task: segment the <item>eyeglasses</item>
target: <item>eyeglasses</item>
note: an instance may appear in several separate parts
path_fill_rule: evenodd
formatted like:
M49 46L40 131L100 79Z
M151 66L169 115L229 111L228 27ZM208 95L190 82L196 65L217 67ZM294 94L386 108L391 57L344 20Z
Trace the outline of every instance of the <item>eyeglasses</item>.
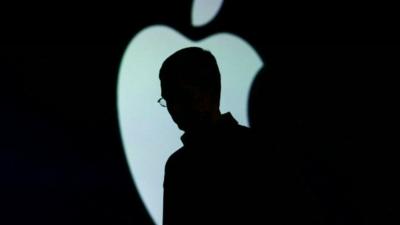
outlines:
M157 102L163 107L167 107L167 103L165 99L161 97L160 100L159 98Z

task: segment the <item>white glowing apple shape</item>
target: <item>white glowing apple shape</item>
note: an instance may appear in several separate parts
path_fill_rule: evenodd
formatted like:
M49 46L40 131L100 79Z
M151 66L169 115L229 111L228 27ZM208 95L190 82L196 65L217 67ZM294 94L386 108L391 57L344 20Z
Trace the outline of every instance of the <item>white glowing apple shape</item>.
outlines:
M221 101L221 112L231 112L240 124L248 126L247 109L249 94L252 82L264 63L253 48L245 41L239 37L228 33L217 33L197 42L189 39L182 35L177 31L169 27L161 25L154 25L144 29L135 36L128 46L122 59L119 74L117 92L117 102L119 123L122 140L127 160L133 180L146 208L156 224L161 224L162 218L163 186L165 164L169 156L182 145L180 141L181 132L171 119L168 111L157 103L161 93L158 75L160 67L165 59L178 50L190 46L198 46L210 51L216 57L221 73L222 92Z

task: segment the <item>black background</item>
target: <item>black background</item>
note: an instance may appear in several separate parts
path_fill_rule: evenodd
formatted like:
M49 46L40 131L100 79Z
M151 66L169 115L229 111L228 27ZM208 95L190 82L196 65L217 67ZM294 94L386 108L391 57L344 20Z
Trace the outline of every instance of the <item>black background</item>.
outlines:
M277 143L290 154L306 156L332 163L351 185L351 199L360 209L367 224L388 224L393 218L396 173L395 166L396 109L398 104L396 79L398 75L399 46L370 44L395 44L396 15L389 11L390 7L379 8L363 5L309 6L318 10L301 11L296 5L276 6L271 4L235 2L227 1L216 18L205 27L193 28L190 23L191 1L180 1L180 5L163 2L124 6L106 10L95 7L88 9L57 7L51 10L20 12L4 19L0 49L0 136L0 215L0 224L152 224L151 220L137 194L126 163L119 132L116 110L116 84L120 60L128 43L137 32L150 25L161 23L175 28L193 40L199 40L217 32L229 32L239 35L254 46L266 63L266 68L257 78L252 90L249 113L251 124L264 135ZM120 10L129 6L129 12ZM299 138L303 143L297 146Z

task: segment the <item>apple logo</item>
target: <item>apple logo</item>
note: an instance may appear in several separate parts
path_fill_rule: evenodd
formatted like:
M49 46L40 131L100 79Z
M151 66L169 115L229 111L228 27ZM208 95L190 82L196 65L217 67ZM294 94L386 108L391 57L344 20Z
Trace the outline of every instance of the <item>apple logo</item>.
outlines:
M251 85L257 73L263 66L263 62L255 50L244 40L234 34L226 33L217 33L198 41L194 41L187 38L174 29L164 25L152 25L139 32L130 42L122 58L117 82L117 106L120 131L127 162L136 187L148 212L156 224L162 224L162 219L164 166L169 156L182 145L180 138L182 133L173 122L167 110L157 103L161 93L158 73L162 63L170 55L180 49L191 46L197 46L209 50L216 58L220 69L222 86L221 95L221 113L230 111L240 124L248 126L247 107ZM223 0L195 0L192 9L192 25L196 27L204 26L216 16L222 5Z

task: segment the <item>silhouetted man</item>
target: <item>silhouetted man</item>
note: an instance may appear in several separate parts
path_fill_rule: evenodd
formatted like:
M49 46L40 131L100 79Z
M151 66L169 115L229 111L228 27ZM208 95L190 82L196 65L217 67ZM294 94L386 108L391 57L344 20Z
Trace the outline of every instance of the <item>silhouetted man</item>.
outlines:
M221 114L219 107L221 86L219 70L214 56L208 51L195 47L190 47L178 51L165 60L160 70L160 77L163 103L167 108L173 120L184 133L181 138L184 146L169 157L165 168L163 225L216 224L229 224L247 222L255 218L257 213L253 211L255 200L253 193L257 193L252 174L254 167L249 167L250 161L249 155L253 155L252 138L252 133L249 128L239 125L230 113Z

